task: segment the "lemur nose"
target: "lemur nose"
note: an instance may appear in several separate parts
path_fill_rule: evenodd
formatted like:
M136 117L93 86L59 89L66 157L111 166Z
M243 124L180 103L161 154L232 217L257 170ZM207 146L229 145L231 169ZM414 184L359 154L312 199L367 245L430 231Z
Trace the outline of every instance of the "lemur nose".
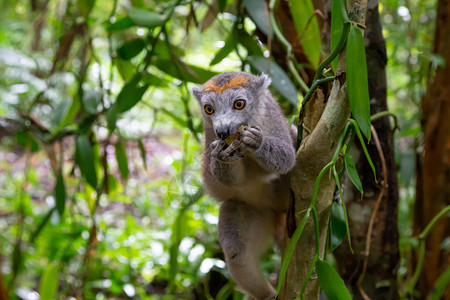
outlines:
M228 128L224 129L226 128L220 128L216 130L216 134L219 138L224 140L225 139L230 135L230 132Z

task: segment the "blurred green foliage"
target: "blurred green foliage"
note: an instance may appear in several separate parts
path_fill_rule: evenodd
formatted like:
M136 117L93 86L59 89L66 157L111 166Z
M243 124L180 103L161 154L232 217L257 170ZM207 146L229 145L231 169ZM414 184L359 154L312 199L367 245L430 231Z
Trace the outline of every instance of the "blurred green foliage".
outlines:
M151 299L169 294L179 298L225 298L232 293L237 300L243 296L233 290L217 240L217 204L203 194L200 171L201 151L201 122L199 109L189 93L191 83L202 83L218 72L234 70L267 70L273 77L275 90L285 111L293 112L298 99L298 87L268 55L268 46L256 38L256 26L265 26L257 7L249 17L235 1L78 0L74 1L19 0L0 2L0 205L0 243L1 273L11 298L46 299L75 297L88 299L133 298ZM399 219L402 259L399 277L406 275L415 241L411 237L411 214L414 196L414 168L415 150L421 143L419 103L426 86L429 62L434 68L443 61L431 52L435 13L435 1L415 0L411 1L385 1L380 6L388 54L389 107L399 118L401 130L397 135L396 145L402 183ZM271 259L262 266L266 273L276 272L278 254L270 253ZM246 6L253 1L243 1Z

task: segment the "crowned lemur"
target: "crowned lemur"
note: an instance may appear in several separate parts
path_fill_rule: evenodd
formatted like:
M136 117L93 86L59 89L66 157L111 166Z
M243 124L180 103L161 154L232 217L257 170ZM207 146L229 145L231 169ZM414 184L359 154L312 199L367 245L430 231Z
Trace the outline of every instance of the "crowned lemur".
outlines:
M267 75L258 76L239 72L227 72L213 77L201 87L193 87L193 93L203 109L203 124L205 135L205 146L203 156L203 175L206 191L213 197L221 202L218 230L220 243L223 250L228 268L238 285L256 299L269 299L275 296L275 290L264 278L259 266L259 257L268 249L274 237L280 241L284 231L284 215L288 208L290 195L289 182L287 173L292 169L295 163L295 152L288 123L281 110L268 89L271 82Z

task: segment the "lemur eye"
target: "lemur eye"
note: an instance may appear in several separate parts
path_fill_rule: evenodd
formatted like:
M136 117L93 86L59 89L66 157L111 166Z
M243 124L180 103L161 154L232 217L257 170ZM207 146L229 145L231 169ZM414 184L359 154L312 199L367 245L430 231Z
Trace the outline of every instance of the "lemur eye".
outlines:
M246 101L242 99L239 99L235 101L234 104L234 108L240 110L242 110L245 106Z
M214 113L214 108L210 105L205 105L204 108L206 114L210 115Z

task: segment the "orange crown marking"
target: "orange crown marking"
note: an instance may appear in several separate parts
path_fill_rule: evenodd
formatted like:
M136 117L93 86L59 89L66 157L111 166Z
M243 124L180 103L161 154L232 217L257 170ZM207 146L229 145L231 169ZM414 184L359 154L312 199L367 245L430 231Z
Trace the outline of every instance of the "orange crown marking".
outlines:
M233 78L229 81L229 82L221 86L217 86L216 82L210 80L205 84L204 89L205 92L211 92L222 93L227 89L244 85L249 81L249 78L248 78L244 76L237 76Z

